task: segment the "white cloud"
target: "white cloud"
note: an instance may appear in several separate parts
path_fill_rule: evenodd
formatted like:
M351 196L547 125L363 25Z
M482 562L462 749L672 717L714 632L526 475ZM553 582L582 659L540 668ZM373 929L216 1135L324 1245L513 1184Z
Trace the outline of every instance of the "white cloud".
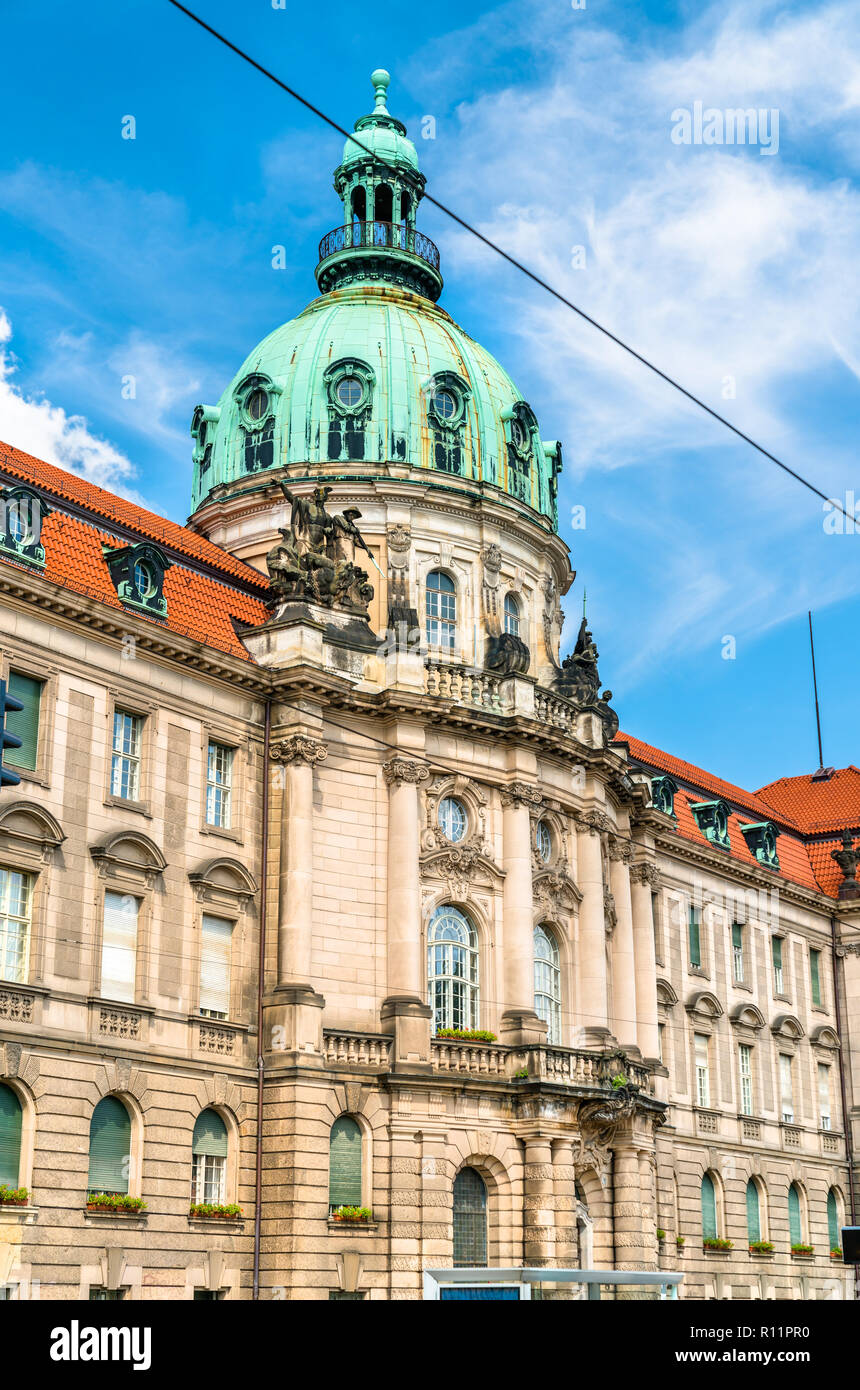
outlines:
M81 476L98 485L134 497L127 485L134 476L134 468L130 461L110 443L92 433L85 418L78 415L68 415L64 409L44 399L26 395L14 381L16 363L11 348L12 326L5 312L0 308L0 437L22 450Z

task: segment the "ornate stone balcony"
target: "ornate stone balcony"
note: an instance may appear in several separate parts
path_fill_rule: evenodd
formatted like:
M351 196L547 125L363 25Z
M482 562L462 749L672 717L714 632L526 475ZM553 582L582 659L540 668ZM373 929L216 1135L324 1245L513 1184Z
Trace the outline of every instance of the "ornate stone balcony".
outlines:
M492 674L469 666L431 657L426 662L425 690L428 695L478 707L493 713L503 714L508 712L502 698L502 679Z
M334 1067L357 1068L371 1068L377 1070L387 1070L390 1063L392 1040L391 1036L342 1031L323 1030L323 1054L327 1065Z

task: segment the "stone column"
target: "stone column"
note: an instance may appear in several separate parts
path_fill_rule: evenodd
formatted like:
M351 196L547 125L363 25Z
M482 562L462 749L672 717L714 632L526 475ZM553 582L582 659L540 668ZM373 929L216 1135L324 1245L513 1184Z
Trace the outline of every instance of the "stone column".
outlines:
M644 1057L650 1060L657 1060L659 1052L658 1013L652 891L659 885L659 872L653 863L641 862L633 865L630 872L631 884L639 1047Z
M617 1269L639 1270L649 1267L650 1244L646 1242L644 1227L639 1151L631 1140L619 1140L613 1146L613 1171L614 1193L613 1218Z
M608 1024L605 911L604 888L600 836L601 817L593 813L583 818L577 818L577 844L578 886L582 894L579 916L579 978L581 991L579 1013L586 1046L601 1046L610 1035Z
M631 850L630 843L614 836L610 841L610 888L615 905L616 922L611 941L612 963L612 1027L614 1035L626 1049L637 1048L637 1008L633 927L629 869Z
M575 1191L575 1171L572 1140L558 1139L553 1142L552 1149L554 1199L556 1222L555 1263L560 1267L566 1268L577 1267L578 1255L577 1202Z
M296 1050L310 1053L321 1052L323 996L317 994L311 982L311 954L313 915L313 769L328 756L325 743L304 732L292 732L273 743L270 754L272 761L283 765L283 797L278 878L277 965L276 1006L268 1011L266 1047L285 1054Z
M524 1257L526 1266L536 1267L550 1265L554 1262L555 1248L555 1196L551 1141L548 1137L528 1137L526 1141L524 1183Z
M423 995L420 877L419 857L420 837L419 786L430 776L426 765L398 754L383 765L383 774L389 786L387 865L387 996L383 1002L381 1016L383 1028L391 1028L395 1035L395 1064L406 1062L430 1066L430 1023L432 1012Z
M505 874L503 894L503 939L505 996L501 1027L503 1041L513 1044L535 1044L545 1040L548 1025L534 1012L534 922L531 838L529 807L540 804L541 798L536 788L524 782L513 782L501 791L503 814L503 855Z

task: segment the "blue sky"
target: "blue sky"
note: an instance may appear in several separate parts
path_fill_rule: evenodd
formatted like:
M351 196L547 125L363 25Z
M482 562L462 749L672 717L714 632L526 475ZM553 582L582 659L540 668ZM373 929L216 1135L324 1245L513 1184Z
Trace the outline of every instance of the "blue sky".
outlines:
M393 73L389 107L409 124L432 191L835 497L860 496L856 445L860 371L858 141L860 15L851 4L621 5L616 1L516 0L507 4L308 6L198 0L201 13L347 127L373 104L368 73L381 64ZM54 1L4 13L5 52L39 56L6 68L0 171L0 435L184 521L190 493L190 414L197 401L214 401L255 342L313 298L317 240L340 219L331 179L343 141L161 0L91 3L83 11ZM428 206L419 224L441 246L447 310L504 363L537 413L544 436L565 444L560 524L579 576L566 602L568 642L574 634L584 581L602 669L625 729L750 788L817 765L805 611L814 608L826 762L857 762L859 535L828 533L821 503L705 417ZM779 150L672 142L673 111L703 106L778 111ZM272 270L271 247L287 246L287 269ZM136 140L121 139L123 116L135 116ZM136 400L122 398L122 377L136 376ZM420 139L421 117L435 117L435 138ZM572 529L573 507L585 506L585 529Z

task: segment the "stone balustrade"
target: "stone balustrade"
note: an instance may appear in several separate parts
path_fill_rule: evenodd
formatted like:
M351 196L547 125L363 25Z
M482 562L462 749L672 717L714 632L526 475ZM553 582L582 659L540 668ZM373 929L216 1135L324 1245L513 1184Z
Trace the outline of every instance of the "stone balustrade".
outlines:
M577 711L570 701L539 688L535 692L535 718L542 724L574 734Z
M505 712L501 692L502 680L491 673L457 663L429 658L426 663L425 688L427 695L450 700L500 714Z
M650 1093L653 1089L652 1077L647 1068L638 1065L621 1056L600 1054L592 1051L551 1046L510 1048L499 1044L471 1043L466 1040L434 1039L432 1046L432 1062L434 1070L478 1076L494 1076L501 1080L509 1079L526 1071L530 1080L542 1080L548 1083L581 1087L611 1087L613 1077L620 1074L629 1082Z
M442 1072L464 1073L480 1076L491 1076L501 1080L507 1079L511 1049L506 1046L455 1040L441 1039L432 1042L432 1064L435 1070Z
M339 1031L324 1030L323 1039L323 1053L327 1065L334 1067L342 1066L347 1068L362 1067L384 1070L389 1067L391 1055L392 1040L390 1036Z

